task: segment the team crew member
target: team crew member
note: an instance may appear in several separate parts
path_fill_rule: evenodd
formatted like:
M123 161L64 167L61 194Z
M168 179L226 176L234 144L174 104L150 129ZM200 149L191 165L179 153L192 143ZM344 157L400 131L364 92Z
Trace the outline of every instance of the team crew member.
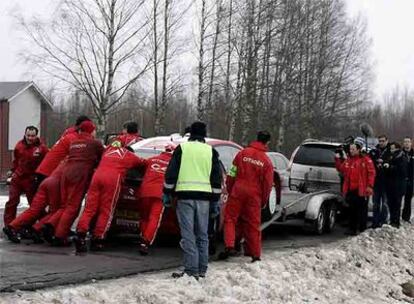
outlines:
M122 134L118 136L118 140L120 140L127 148L137 142L141 141L143 139L139 133L138 130L138 124L135 122L128 122L124 124Z
M61 198L61 208L49 219L47 223L52 225L58 219L58 223L55 228L55 235L54 245L61 245L66 244L66 240L71 227L79 212L82 200L88 188L94 169L97 165L102 155L104 149L101 143L95 139L95 125L90 121L85 121L80 124L78 133L75 134L76 138L71 143L69 149L69 153L63 167L63 171L60 184Z
M91 121L91 120L88 116L84 115L82 115L78 117L77 118L75 123L76 124L68 128L62 133L61 137L65 136L72 133L77 133L78 131L79 125L84 121Z
M44 178L51 175L54 170L58 167L61 161L65 159L69 152L69 148L72 141L77 138L80 124L85 121L91 121L87 116L79 116L76 121L75 126L69 127L51 149L44 159L40 164L36 171L37 174L41 176L40 179Z
M362 145L358 143L354 143L350 145L350 157L346 159L341 159L339 153L336 154L335 162L338 171L343 174L344 181L342 190L347 202L350 207L350 230L345 233L352 235L356 235L360 232L362 232L367 228L368 206L368 197L372 195L376 173L374 165L370 157L361 154Z
M40 185L35 195L29 208L22 213L7 226L7 232L5 231L10 241L17 243L20 243L20 238L17 232L24 228L29 228L32 238L35 243L41 243L40 232L43 223L47 221L51 215L59 209L60 205L60 179L62 172L62 163L52 174L52 175L44 180ZM48 213L44 216L46 208L48 208ZM38 223L35 222L39 219Z
M162 201L162 195L165 173L175 147L173 144L167 144L164 152L147 160L146 170L140 188L140 194L139 192L140 201L139 205L141 218L140 219L141 241L139 250L142 255L148 255L148 247L152 244L154 240L161 221L164 208Z
M86 242L85 238L91 224L92 219L96 219L92 232L93 237L92 242L94 249L103 249L103 241L110 226L117 203L122 182L128 169L139 166L145 165L145 160L137 156L121 145L121 141L115 141L105 150L101 161L96 171L93 176L88 192L85 208L80 218L77 228L77 234L76 249L77 253L83 253L87 251Z
M220 165L217 151L213 148L205 143L206 131L206 125L200 122L196 122L191 125L190 137L187 142L180 144L175 150L166 172L163 193L163 202L165 206L170 206L173 194L178 198L176 210L181 234L181 247L184 252L184 272L177 273L173 273L173 277L177 278L186 274L197 278L205 276L208 268L208 247L209 243L208 234L209 213L210 209L210 202L216 202L220 199L222 177Z
M388 201L388 205L390 210L390 221L391 225L397 228L401 227L400 226L401 208L402 199L404 195L406 186L407 171L408 167L408 161L403 152L399 143L394 142L390 144L390 148L391 156L387 162L383 164L384 169L385 173L386 187Z
M408 164L407 176L406 183L406 188L404 196L404 205L402 215L402 219L407 222L410 222L411 216L411 205L413 193L414 185L414 151L412 147L412 139L409 137L405 137L403 145L403 151L407 160Z
M17 143L13 152L13 167L11 170L11 182L9 188L9 200L5 203L4 218L4 225L7 226L16 217L17 207L20 202L20 195L25 194L30 205L35 194L36 188L34 183L35 177L35 171L48 151L48 148L43 144L41 142L38 136L38 129L33 126L28 126L25 130L24 138Z
M273 166L270 160L266 154L270 140L270 134L266 131L260 131L257 136L257 141L252 142L249 146L238 153L234 159L233 164L226 181L229 198L225 209L224 220L224 229L225 251L219 255L219 259L226 259L230 256L235 255L236 230L240 233L240 237L244 237L245 241L244 246L244 255L252 257L252 262L259 261L261 256L261 232L260 228L261 220L261 209L268 202L273 183Z

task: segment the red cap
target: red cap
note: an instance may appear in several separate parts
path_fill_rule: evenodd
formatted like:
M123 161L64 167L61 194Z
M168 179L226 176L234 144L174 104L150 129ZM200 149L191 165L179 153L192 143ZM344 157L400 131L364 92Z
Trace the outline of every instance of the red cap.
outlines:
M82 130L80 131L85 132L91 134L96 128L95 124L91 121L83 121L79 126L79 130Z

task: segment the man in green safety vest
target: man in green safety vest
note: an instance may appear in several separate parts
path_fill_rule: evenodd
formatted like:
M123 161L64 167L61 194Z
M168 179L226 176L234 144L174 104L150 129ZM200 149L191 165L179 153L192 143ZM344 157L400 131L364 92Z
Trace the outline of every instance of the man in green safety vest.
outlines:
M173 273L173 277L177 278L181 277L185 274L196 278L205 277L208 265L208 226L210 210L214 210L214 213L218 213L218 203L221 193L222 176L218 153L212 146L205 144L206 130L206 125L201 122L194 122L191 126L189 141L179 145L175 150L168 166L165 176L165 180L163 192L163 202L166 207L171 206L172 196L177 197L177 206L176 210L182 238L180 244L184 252L184 272Z

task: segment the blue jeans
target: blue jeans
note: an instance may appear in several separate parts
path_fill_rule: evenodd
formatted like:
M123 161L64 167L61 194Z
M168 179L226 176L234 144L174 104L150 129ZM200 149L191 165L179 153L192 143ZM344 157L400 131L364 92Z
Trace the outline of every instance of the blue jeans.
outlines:
M372 220L373 227L380 227L384 224L385 224L388 216L389 210L386 192L385 185L379 184L375 185L374 189L373 200L373 222Z
M189 275L194 276L203 275L207 272L208 262L208 249L209 243L208 234L209 212L209 201L199 200L189 200L178 200L176 210L182 238L180 244L184 252L184 272Z

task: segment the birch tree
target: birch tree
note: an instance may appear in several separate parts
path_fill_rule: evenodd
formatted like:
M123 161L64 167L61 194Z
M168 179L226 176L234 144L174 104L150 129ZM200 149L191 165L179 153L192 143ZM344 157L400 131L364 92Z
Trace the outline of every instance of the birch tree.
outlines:
M85 94L92 106L98 124L98 134L102 135L105 131L108 118L112 111L120 102L130 87L146 73L152 60L145 59L143 52L148 44L148 38L150 31L148 26L150 19L139 16L145 0L63 0L56 11L51 21L33 20L29 22L21 18L21 24L26 36L33 47L27 50L25 58L56 79Z

